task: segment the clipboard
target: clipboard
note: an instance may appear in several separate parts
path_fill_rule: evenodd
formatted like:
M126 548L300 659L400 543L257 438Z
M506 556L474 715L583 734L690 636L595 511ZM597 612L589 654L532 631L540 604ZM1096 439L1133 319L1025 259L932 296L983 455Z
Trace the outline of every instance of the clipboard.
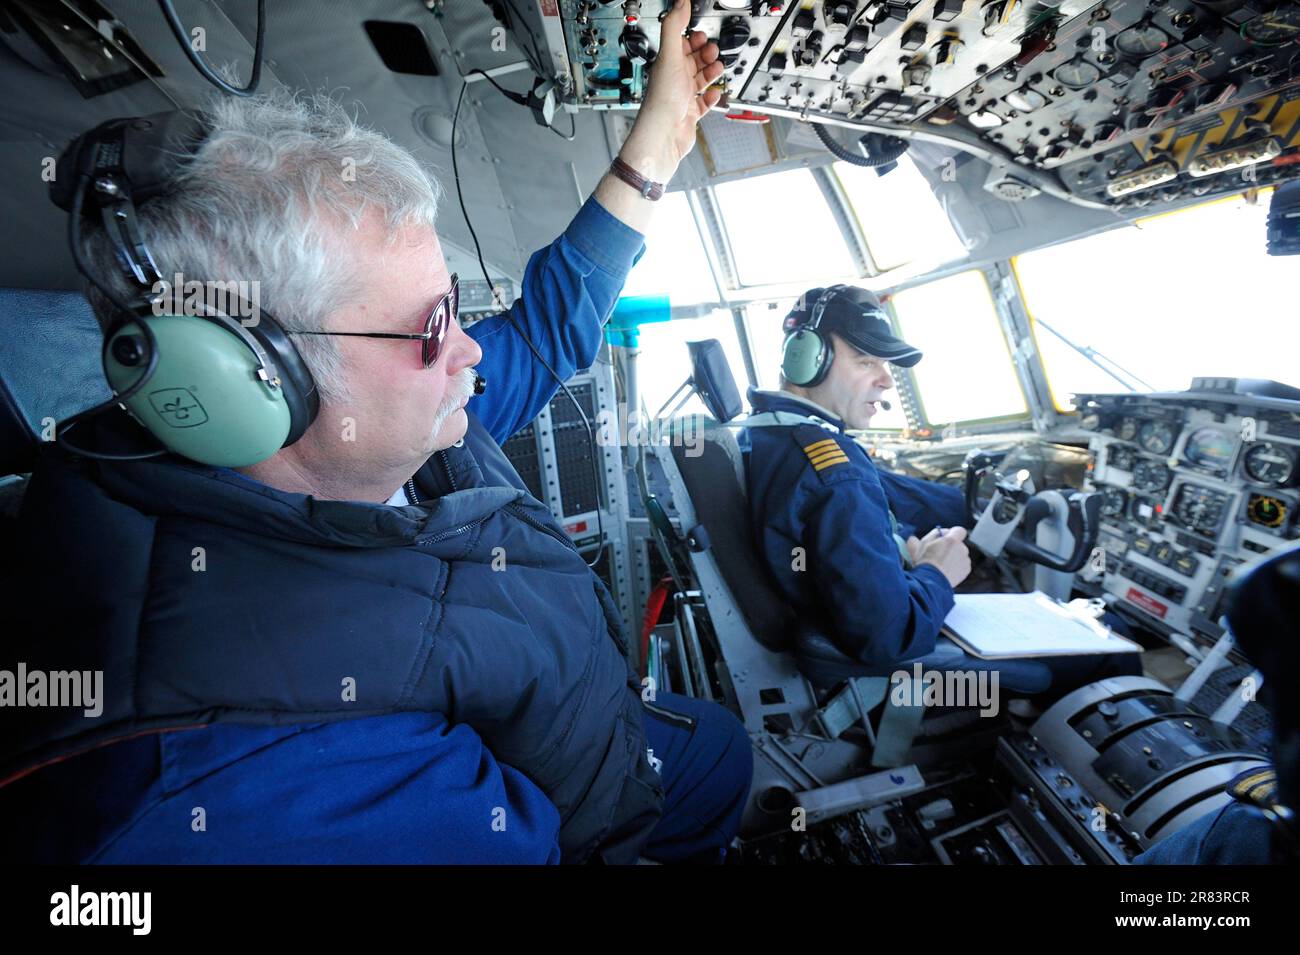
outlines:
M1082 612L1061 604L1039 591L1023 594L956 594L954 608L945 619L941 632L974 656L987 660L1051 656L1141 652L1141 646L1114 633L1101 622Z

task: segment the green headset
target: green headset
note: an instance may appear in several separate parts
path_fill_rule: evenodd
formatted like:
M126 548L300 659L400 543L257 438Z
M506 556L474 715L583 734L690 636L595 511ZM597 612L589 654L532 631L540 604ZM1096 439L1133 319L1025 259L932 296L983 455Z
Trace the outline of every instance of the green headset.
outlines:
M842 291L850 287L841 284L828 287L822 291L813 307L808 322L802 322L797 308L785 320L786 337L783 344L781 369L783 377L792 384L808 387L813 387L823 381L831 368L835 352L829 338L821 333L819 329L826 306Z
M73 452L101 459L142 459L171 452L204 464L239 468L265 460L300 438L319 412L319 397L309 369L280 325L265 311L238 319L252 303L237 300L241 308L224 310L203 296L185 295L165 282L141 233L136 213L137 206L163 193L176 165L192 153L206 136L207 126L200 113L175 111L142 117L117 119L101 124L72 142L59 159L50 198L70 214L69 237L76 266L113 304L116 312L106 327L102 359L104 373L115 397L64 422L56 429L59 443ZM74 446L64 437L75 425L120 405L166 449L134 454L106 454ZM125 277L137 289L134 301L126 301L87 264L80 246L82 216L98 215ZM211 291L216 283L199 283L200 290Z

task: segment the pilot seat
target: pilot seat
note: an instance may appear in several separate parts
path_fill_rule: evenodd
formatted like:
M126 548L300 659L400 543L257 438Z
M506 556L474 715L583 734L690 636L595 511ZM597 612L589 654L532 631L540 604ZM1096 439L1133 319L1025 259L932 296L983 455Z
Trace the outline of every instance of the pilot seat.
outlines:
M784 810L790 792L800 792L800 806L810 803L807 791L855 784L870 805L875 777L920 780L916 765L949 761L972 749L971 731L994 736L1003 721L978 718L977 710L895 705L889 698L890 674L899 667L872 668L842 653L826 635L802 623L775 589L757 555L747 502L745 464L735 431L743 426L741 398L718 340L688 343L693 371L689 383L710 413L673 419L667 445L651 448L662 467L681 523L678 531L653 495L647 495L647 512L673 577L682 582L676 626L688 638L677 641L680 668L689 673L691 691L712 699L717 694L742 717L756 748L755 780L745 824L759 826ZM1012 682L1023 693L1046 688L1051 674L1039 661L1014 661ZM959 658L968 670L972 662L954 645L942 640L942 646L921 662L928 669L943 669L945 660ZM863 776L886 767L893 772ZM713 643L700 636L711 631Z

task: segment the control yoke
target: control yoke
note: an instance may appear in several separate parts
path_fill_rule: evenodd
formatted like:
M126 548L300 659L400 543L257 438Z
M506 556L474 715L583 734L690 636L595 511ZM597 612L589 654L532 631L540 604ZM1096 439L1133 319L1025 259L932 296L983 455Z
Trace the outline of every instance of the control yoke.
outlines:
M1024 468L1008 476L994 469L1006 456L977 449L969 453L963 463L965 500L969 523L973 528L969 541L990 557L1004 553L1036 563L1055 571L1073 573L1083 568L1097 544L1102 499L1100 494L1067 489L1036 492L1030 473ZM992 498L987 500L977 497L980 478L991 472L995 475L995 488Z

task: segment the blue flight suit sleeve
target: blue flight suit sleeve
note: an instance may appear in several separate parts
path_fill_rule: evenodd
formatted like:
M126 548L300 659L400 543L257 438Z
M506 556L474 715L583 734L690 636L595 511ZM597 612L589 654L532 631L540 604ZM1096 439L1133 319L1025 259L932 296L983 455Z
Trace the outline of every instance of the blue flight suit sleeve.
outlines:
M966 526L967 521L964 494L959 488L880 470L878 476L889 505L898 522L900 535L906 538L910 536L922 537L935 527L947 527Z
M644 237L611 214L593 198L589 198L558 240L529 257L518 297L507 313L491 316L470 327L466 332L479 343L484 355L477 369L490 384L483 395L472 398L467 409L477 415L495 441L501 443L537 416L556 392L559 386L511 324L511 317L525 329L534 346L563 380L590 366L599 351L603 327L613 310L630 270L644 252Z
M802 511L805 523L803 541L808 551L808 572L816 584L825 612L834 626L830 636L843 652L870 666L887 666L932 652L943 621L954 605L953 589L939 569L929 564L905 571L889 520L888 503L876 470L872 465L847 463L817 471L811 463L805 468L798 492L805 496Z
M137 809L83 861L98 863L241 863L530 864L559 863L559 813L542 792L520 772L496 761L470 726L450 724L441 714L412 712L323 724L259 727L220 724L200 729L164 733L118 745L157 748L157 780L135 799ZM113 783L128 777L120 763L113 765ZM202 808L202 828L195 827L195 808Z

